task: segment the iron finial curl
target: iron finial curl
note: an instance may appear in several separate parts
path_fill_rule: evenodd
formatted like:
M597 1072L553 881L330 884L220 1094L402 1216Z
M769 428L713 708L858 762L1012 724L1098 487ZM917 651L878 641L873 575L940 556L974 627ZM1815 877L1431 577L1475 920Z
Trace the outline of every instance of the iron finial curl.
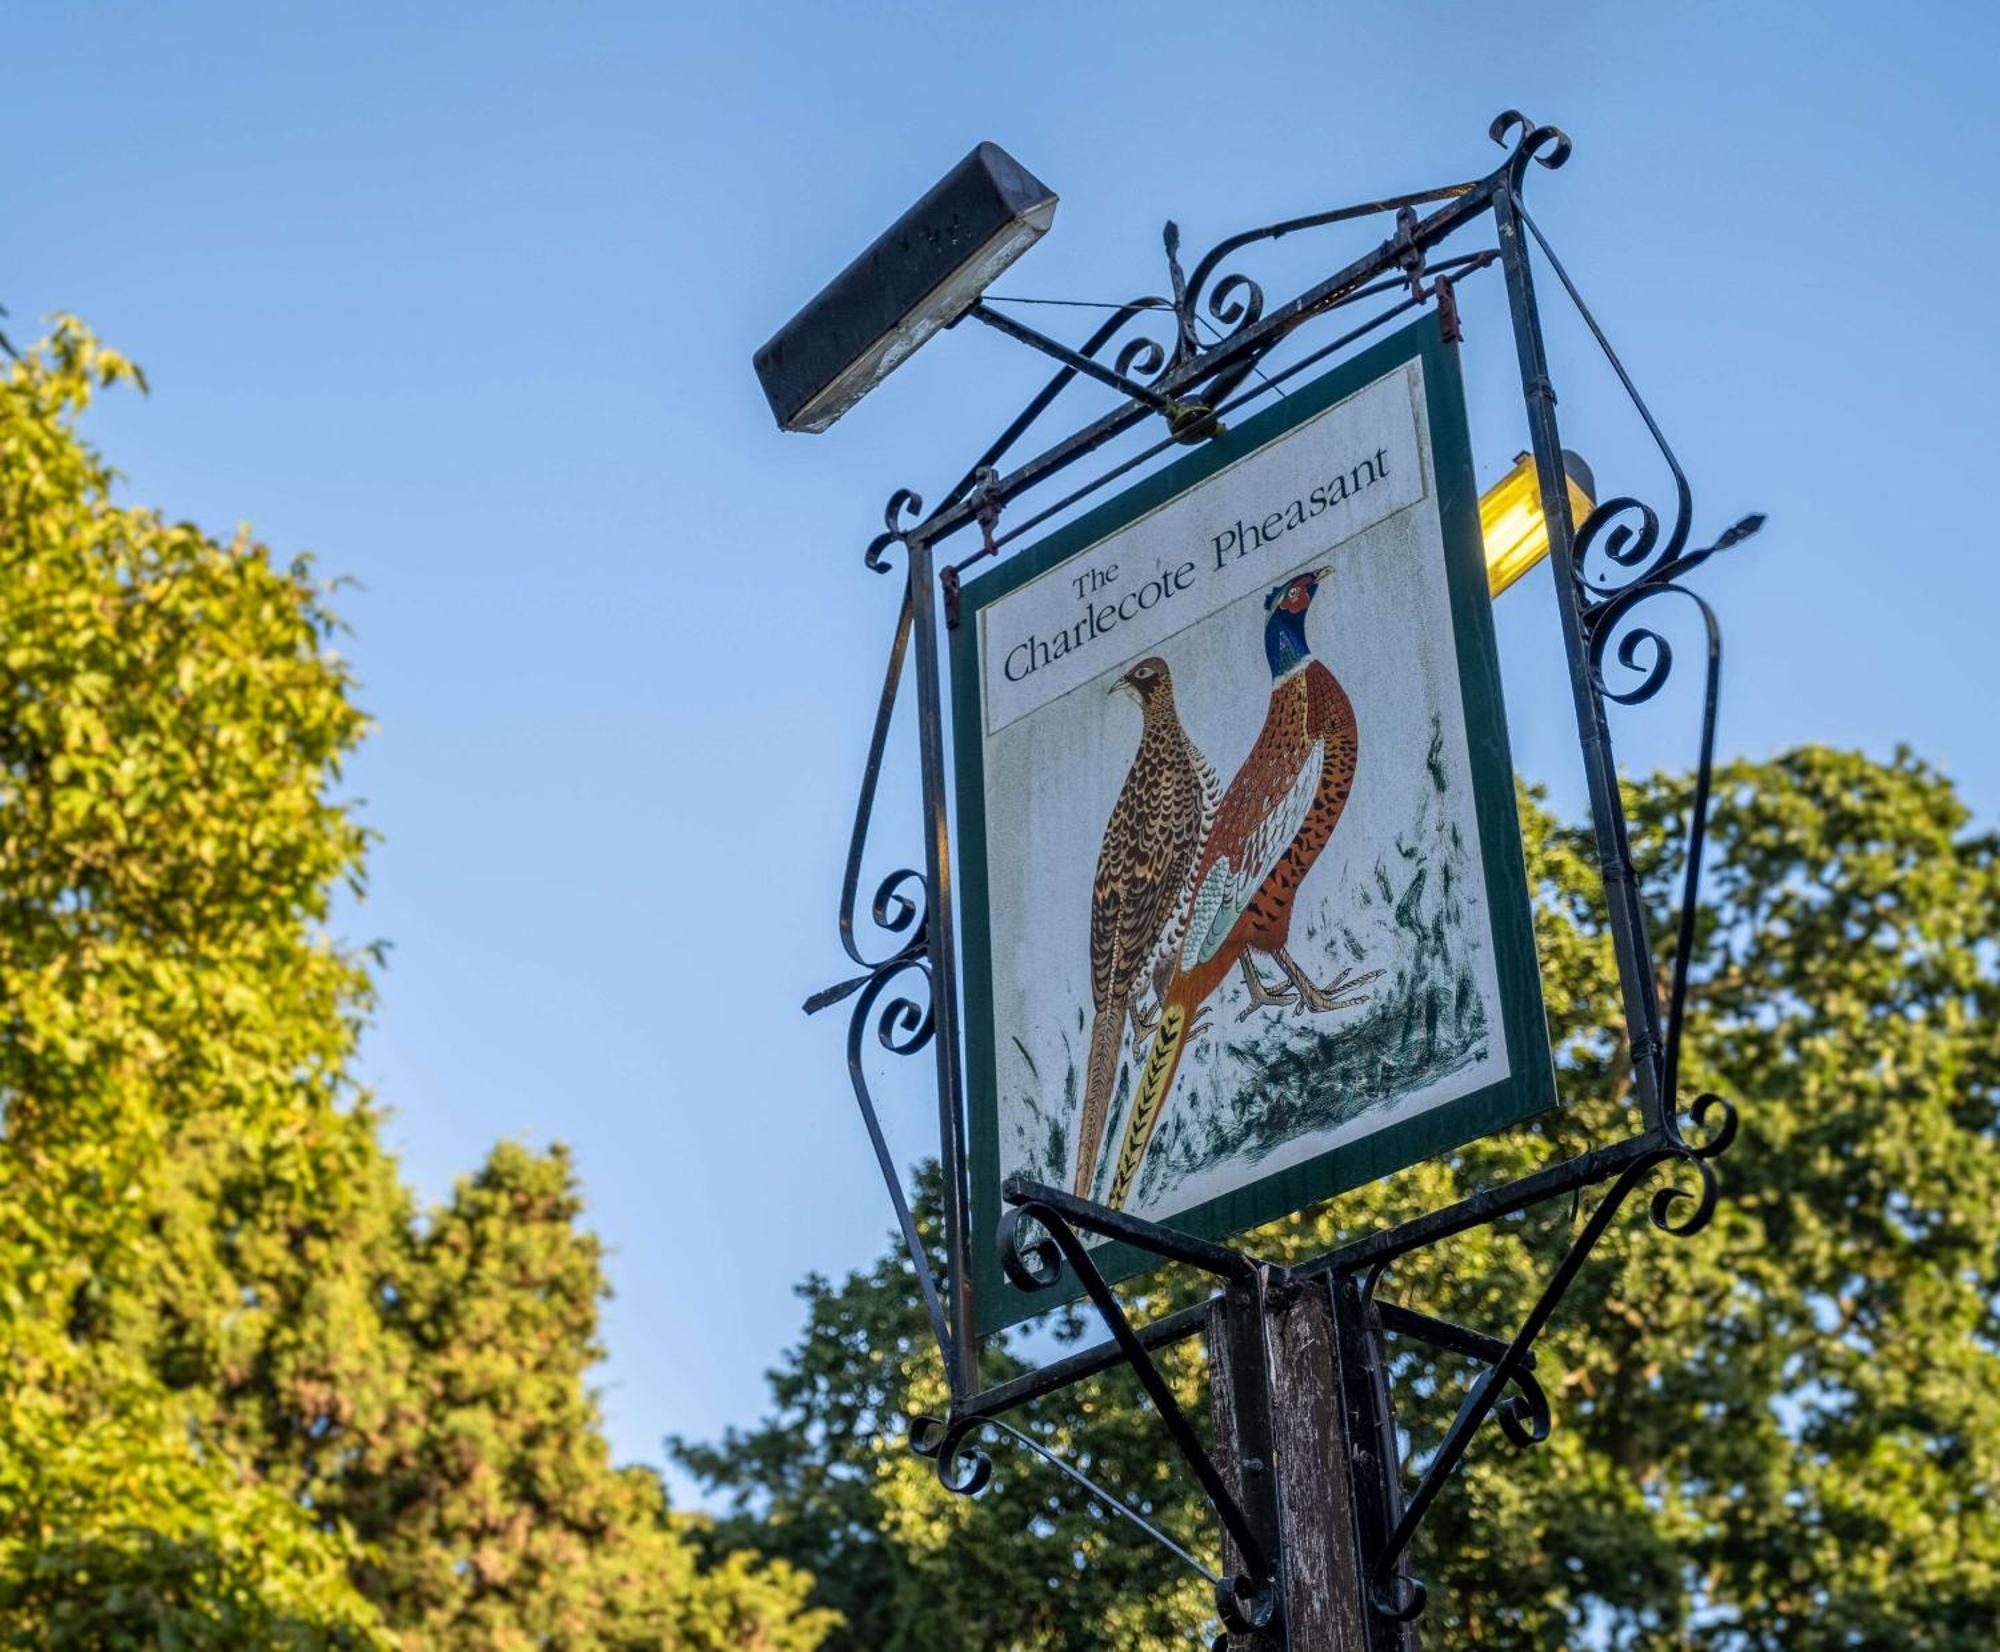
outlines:
M1504 1435L1515 1447L1524 1449L1543 1443L1551 1436L1553 1421L1552 1412L1545 1390L1529 1370L1519 1369L1512 1373L1509 1380L1515 1392L1505 1394L1496 1407L1495 1415Z
M878 574L890 571L882 555L892 543L907 543L909 534L923 516L923 499L916 491L900 487L891 496L884 510L885 531L871 540L864 555L865 566ZM912 520L902 524L899 519L906 515Z
M1035 1237L1024 1237L1024 1229L1035 1219L1026 1208L1012 1208L1003 1215L996 1236L996 1247L1001 1268L1011 1283L1024 1292L1033 1292L1052 1288L1060 1281L1063 1271L1062 1252L1056 1241L1045 1232Z
M1520 132L1514 154L1516 172L1531 159L1546 169L1557 170L1566 163L1572 152L1572 141L1561 128L1550 125L1537 125L1519 110L1509 108L1501 112L1489 125L1489 137L1499 146L1508 147L1512 133Z
M909 1418L907 1436L909 1448L916 1456L935 1462L938 1480L945 1488L958 1495L975 1496L991 1481L993 1466L990 1456L982 1449L966 1444L972 1433L982 1425L983 1419L974 1416L945 1420L922 1414Z
M1266 1627L1274 1620L1277 1608L1276 1589L1269 1583L1260 1583L1243 1574L1236 1574L1218 1581L1214 1586L1214 1596L1218 1614L1229 1633L1245 1635Z
M1397 1572L1385 1579L1372 1577L1368 1583L1370 1604L1378 1614L1394 1623L1412 1622L1423 1613L1428 1597L1425 1585L1406 1573Z

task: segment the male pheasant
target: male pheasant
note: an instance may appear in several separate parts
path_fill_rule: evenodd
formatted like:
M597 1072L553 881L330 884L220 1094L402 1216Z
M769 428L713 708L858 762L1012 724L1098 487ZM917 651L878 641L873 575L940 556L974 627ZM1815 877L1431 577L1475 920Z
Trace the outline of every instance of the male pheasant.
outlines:
M1158 1027L1134 1093L1109 1196L1112 1207L1122 1207L1130 1194L1202 1007L1237 967L1251 995L1244 1017L1263 1007L1293 1006L1295 1013L1334 1011L1365 1000L1351 991L1377 976L1343 974L1324 988L1314 984L1289 952L1289 930L1295 893L1326 845L1345 808L1357 773L1358 733L1351 699L1331 672L1312 656L1305 636L1305 615L1330 569L1324 567L1296 576L1268 593L1265 647L1273 681L1266 718L1251 752L1224 793L1191 881L1191 905L1173 975L1161 995ZM1275 986L1265 983L1249 957L1252 950L1269 955L1285 978Z
M1178 715L1169 669L1163 659L1149 656L1122 676L1110 692L1128 692L1139 701L1143 720L1138 748L1103 833L1092 892L1090 936L1091 986L1094 1010L1074 1175L1075 1194L1087 1198L1096 1174L1126 1022L1131 1021L1136 1051L1150 1023L1138 1001L1150 981L1158 991L1175 961L1189 909L1190 876L1216 808L1219 783L1213 769L1184 731Z

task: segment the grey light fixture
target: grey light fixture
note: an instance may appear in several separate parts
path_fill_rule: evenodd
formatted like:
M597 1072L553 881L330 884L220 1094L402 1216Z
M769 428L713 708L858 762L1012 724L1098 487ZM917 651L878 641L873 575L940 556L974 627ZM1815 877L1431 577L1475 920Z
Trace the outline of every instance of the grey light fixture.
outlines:
M754 366L780 427L803 432L824 431L931 336L960 319L989 285L1049 228L1057 203L1057 196L997 145L983 141L755 353Z

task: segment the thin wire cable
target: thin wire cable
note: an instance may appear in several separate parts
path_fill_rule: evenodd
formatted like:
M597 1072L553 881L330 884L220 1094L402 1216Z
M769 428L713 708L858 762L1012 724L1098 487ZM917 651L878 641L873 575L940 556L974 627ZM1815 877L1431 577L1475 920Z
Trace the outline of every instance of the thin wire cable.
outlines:
M1146 462L1181 444L1174 437L1166 437L1107 470L1090 481L996 536L990 547L979 550L953 566L956 573L965 570ZM1267 393L1280 391L1281 385L1381 326L1425 302L1411 296L1272 375L1257 372L1263 382L1244 391L1214 410L1217 418L1237 410ZM1499 259L1497 250L1487 249L1430 266L1435 273L1456 273L1457 280L1491 267ZM1403 283L1400 277L1349 295L1345 302Z
M1286 395L1253 359L1250 365L1252 373L1270 389L1276 391L1282 401ZM1197 315L1195 319L1198 326L1206 327L1218 344L1226 342L1227 336L1215 323Z
M1682 504L1681 524L1683 535L1691 505L1685 476L1674 452L1611 343L1550 243L1516 194L1513 200L1514 210L1530 231L1644 422L1673 475ZM1678 554L1677 544L1672 554Z
M1114 310L1130 308L1155 311L1173 308L1170 302L1163 298L1148 298L1123 304L1104 301L1091 301L1038 297L989 294L984 295L984 301L990 303L1007 303Z
M1181 444L1174 437L1166 437L1120 463L996 537L993 548L997 550L1148 461ZM1217 418L1235 411L1281 385L1286 380L1414 306L1419 301L1408 299L1279 373L1266 378L1264 384L1252 387L1215 410ZM958 566L962 568L990 553L982 550Z
M1087 1490L1091 1496L1136 1526L1212 1584L1220 1584L1221 1578L1117 1497L1097 1485L1081 1472L1065 1462L1031 1437L998 1418L983 1419L983 1427L998 1429Z

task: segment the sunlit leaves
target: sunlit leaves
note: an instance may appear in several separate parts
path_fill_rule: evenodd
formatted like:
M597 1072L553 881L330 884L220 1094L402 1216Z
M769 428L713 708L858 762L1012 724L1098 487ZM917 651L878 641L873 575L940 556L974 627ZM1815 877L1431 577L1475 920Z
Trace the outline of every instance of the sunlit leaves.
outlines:
M379 1116L346 1076L371 993L371 949L346 950L323 929L336 889L360 889L367 835L338 791L342 761L365 731L328 596L307 560L281 563L244 534L227 543L114 500L111 474L73 428L94 393L137 372L69 320L0 376L0 1332L0 1640L33 1648L336 1649L676 1648L692 1652L810 1652L827 1622L798 1608L807 1582L669 1511L656 1473L612 1466L587 1386L604 1279L565 1157L502 1146L445 1210L421 1223L379 1138Z
M1424 1644L1440 1648L1697 1648L1712 1652L1825 1652L1855 1647L1988 1652L2000 1619L2000 1363L1994 1315L2000 1256L2000 845L1971 826L1949 783L1906 752L1883 764L1847 752L1810 748L1720 772L1693 980L1683 1099L1712 1088L1741 1104L1743 1134L1722 1165L1724 1200L1708 1230L1684 1240L1654 1230L1637 1198L1584 1269L1538 1352L1556 1423L1548 1443L1519 1453L1490 1430L1434 1510L1414 1560L1431 1589ZM765 1426L681 1454L690 1467L773 1521L772 1541L820 1574L822 1597L850 1614L836 1646L959 1648L1182 1645L1204 1610L1170 1560L1045 1480L1015 1451L977 1504L957 1502L883 1440L906 1390L935 1401L933 1368L898 1352L923 1334L903 1271L888 1263L839 1286L808 1286L808 1332L772 1376L777 1408ZM1633 1131L1630 1069L1592 839L1523 799L1545 990L1565 1105L1550 1116L1271 1228L1250 1242L1264 1254L1296 1258ZM1497 1334L1511 1334L1573 1235L1577 1218L1565 1200L1405 1259L1384 1280L1383 1295ZM1171 1531L1203 1553L1214 1527L1129 1384L1104 1379L1014 1419L1112 1484L1154 1499ZM1671 961L1689 782L1655 776L1626 795L1662 972ZM1469 1376L1463 1362L1404 1346L1396 1360L1400 1417L1418 1459L1440 1437ZM1167 1278L1154 1303L1169 1308L1198 1287Z

